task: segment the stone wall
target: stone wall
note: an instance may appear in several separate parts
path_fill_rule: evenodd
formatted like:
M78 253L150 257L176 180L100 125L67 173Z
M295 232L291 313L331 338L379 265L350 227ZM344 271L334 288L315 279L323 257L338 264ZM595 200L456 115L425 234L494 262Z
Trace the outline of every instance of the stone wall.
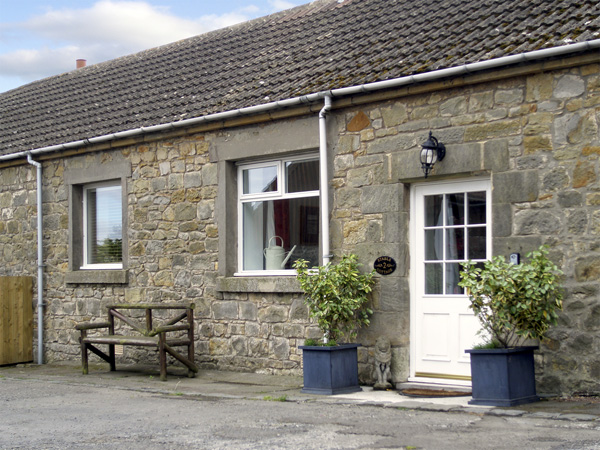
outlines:
M335 149L333 186L336 190L332 226L335 248L358 253L364 261L371 261L378 255L390 254L400 263L393 276L382 277L374 326L361 336L370 344L378 333L389 335L395 350L395 380L402 380L408 372L409 326L409 214L408 189L412 183L424 181L418 158L421 143L425 141L430 130L447 148L446 159L435 166L430 181L491 175L493 194L493 254L526 253L542 244L550 245L552 257L565 272L565 302L559 325L552 329L538 356L539 392L600 391L600 238L600 71L598 65L587 65L579 68L512 78L492 83L481 83L458 89L442 90L424 95L407 96L384 104L345 111L346 124Z
M493 191L493 253L527 252L542 243L550 245L553 257L565 271L565 308L558 326L553 328L538 357L540 392L598 391L600 374L600 198L600 80L598 64L447 89L441 82L437 91L344 109L334 109L329 115L331 200L331 245L334 255L355 251L368 270L377 256L392 256L399 265L393 274L379 277L373 301L372 325L359 333L361 379L371 380L372 348L379 334L389 336L393 347L393 380L404 381L409 373L410 287L409 196L411 183L424 181L417 155L430 130L447 148L446 160L436 165L429 181L491 176ZM44 230L47 361L80 358L75 322L104 316L103 306L115 301L140 302L196 301L197 355L202 367L286 374L301 374L301 354L298 348L307 337L319 337L292 277L257 280L230 276L235 270L225 268L218 245L235 245L222 223L232 206L218 196L224 182L218 152L227 145L231 165L236 157L232 142L256 141L260 148L263 135L276 135L279 128L295 129L294 119L266 126L248 126L172 139L44 161ZM87 170L121 160L131 164L131 177L127 183L128 254L126 283L70 283L69 278L69 193L64 181L65 171ZM35 222L35 168L27 165L0 169L0 275L36 275ZM302 122L302 133L318 133L315 117L313 122ZM295 141L293 146L304 149L314 145L314 135L305 142ZM137 353L126 353L123 359L134 358Z

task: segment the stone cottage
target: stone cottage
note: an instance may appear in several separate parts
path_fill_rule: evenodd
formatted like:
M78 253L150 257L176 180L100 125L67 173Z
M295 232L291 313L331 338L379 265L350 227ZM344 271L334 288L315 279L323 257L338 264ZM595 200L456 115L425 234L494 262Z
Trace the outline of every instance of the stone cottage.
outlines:
M196 352L201 367L282 374L301 374L301 344L320 333L309 317L290 264L299 257L318 265L353 251L368 270L382 257L396 266L378 277L371 325L359 333L361 378L369 382L375 339L383 334L391 340L393 382L434 381L453 384L469 384L469 361L463 350L473 344L478 326L457 283L459 261L528 252L545 243L565 273L564 312L537 355L538 391L555 393L600 392L600 6L596 0L439 0L321 0L280 13L32 83L0 95L0 275L30 275L37 279L36 361L79 360L75 322L100 317L106 303L195 301L198 326ZM426 140L445 146L445 155L424 173L419 156ZM293 253L283 266L268 265L263 252L272 244ZM42 245L39 263L35 242L39 232Z

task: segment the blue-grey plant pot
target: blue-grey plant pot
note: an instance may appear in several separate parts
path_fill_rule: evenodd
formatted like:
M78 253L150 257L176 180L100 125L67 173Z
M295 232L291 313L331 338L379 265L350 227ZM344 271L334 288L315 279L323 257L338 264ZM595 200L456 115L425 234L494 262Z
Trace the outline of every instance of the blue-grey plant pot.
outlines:
M303 374L304 386L301 392L309 394L328 395L344 394L361 391L358 379L358 372L357 349L360 344L344 344L332 347L320 346L299 346L303 351Z
M514 406L539 401L536 391L534 363L534 350L539 347L518 347L505 349L474 349L466 350L470 355L471 366L472 398L468 403L475 405L502 406Z

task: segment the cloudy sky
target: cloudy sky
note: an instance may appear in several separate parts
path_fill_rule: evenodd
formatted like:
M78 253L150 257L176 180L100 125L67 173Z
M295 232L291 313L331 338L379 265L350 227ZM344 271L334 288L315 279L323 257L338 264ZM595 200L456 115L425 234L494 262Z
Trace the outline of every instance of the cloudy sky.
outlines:
M0 0L0 92L4 92L35 80L74 70L77 59L86 59L88 65L101 62L258 17L305 3L310 0L74 0Z

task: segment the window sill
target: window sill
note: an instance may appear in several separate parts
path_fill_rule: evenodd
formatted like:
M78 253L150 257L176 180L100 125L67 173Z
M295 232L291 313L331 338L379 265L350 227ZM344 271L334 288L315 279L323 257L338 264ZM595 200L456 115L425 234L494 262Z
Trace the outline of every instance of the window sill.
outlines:
M252 277L248 276L238 277L221 277L217 278L216 288L218 292L231 292L254 293L303 293L295 275L288 275L286 276L262 276Z
M81 270L69 272L65 275L65 282L69 284L128 284L128 274L127 270L93 270L87 269L85 270Z

